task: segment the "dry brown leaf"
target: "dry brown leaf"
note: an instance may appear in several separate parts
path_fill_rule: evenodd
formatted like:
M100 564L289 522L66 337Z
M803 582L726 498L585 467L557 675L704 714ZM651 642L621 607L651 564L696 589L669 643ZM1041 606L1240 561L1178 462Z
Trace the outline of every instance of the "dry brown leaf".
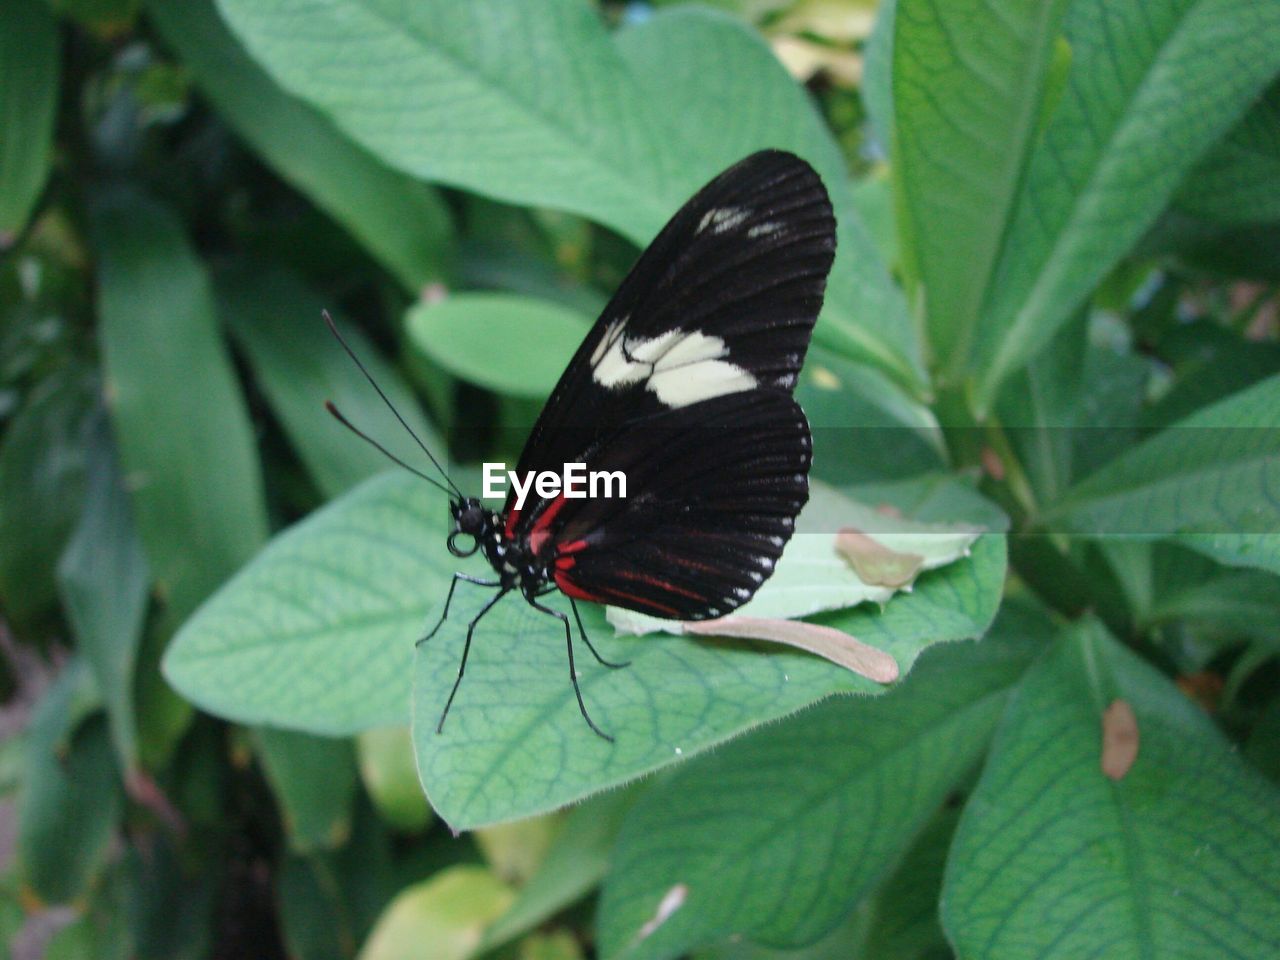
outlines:
M836 538L836 548L853 566L858 576L865 584L899 588L912 582L923 566L925 558L919 554L895 552L869 536L853 528L844 528L839 531Z
M878 683L891 683L898 679L899 669L896 660L886 652L865 644L848 634L830 627L794 620L741 617L731 617L684 624L685 632L700 635L762 640L786 645L815 654Z

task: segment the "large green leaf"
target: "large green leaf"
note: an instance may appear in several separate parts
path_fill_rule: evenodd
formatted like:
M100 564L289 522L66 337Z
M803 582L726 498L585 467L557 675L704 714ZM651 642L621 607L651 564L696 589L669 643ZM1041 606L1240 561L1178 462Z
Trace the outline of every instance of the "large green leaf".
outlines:
M825 933L891 869L960 778L980 760L1009 691L1036 653L1039 638L1017 631L979 643L948 646L926 655L900 689L878 699L836 698L689 763L644 796L625 821L601 904L598 928L605 956L653 960L678 956L691 947L733 933L775 945L801 945ZM678 908L661 920L660 904L678 889Z
M449 868L400 892L383 913L358 955L359 960L411 960L429 955L433 960L466 960L475 955L485 926L504 911L512 898L512 892L488 870L477 866L462 865ZM424 954L424 947L429 947L430 953Z
M875 364L906 384L922 383L918 346L900 291L889 281L886 266L855 207L843 155L800 91L754 32L725 17L694 9L672 10L618 34L617 43L645 97L653 103L681 103L681 110L665 111L661 117L676 133L666 141L673 150L684 149L688 170L716 170L766 145L788 148L812 162L830 192L837 218L837 258L827 286L824 320L815 331L816 342ZM693 178L686 193L701 185Z
M978 354L982 364L980 404L989 408L999 382L1045 345L1113 265L1151 225L1196 159L1239 120L1280 66L1280 6L1248 0L1074 0L1063 25L1073 55L1067 87L1030 160L979 332Z
M1177 536L1177 541L1225 564L1233 566L1252 566L1280 575L1280 533L1258 534L1233 534L1229 533L1203 534L1192 534Z
M1280 931L1275 914L1280 888L1280 793L1243 763L1206 716L1165 678L1117 643L1098 625L1090 621L1065 632L1046 657L1030 671L1009 703L981 781L966 808L950 856L942 903L944 925L961 958L1081 957L1105 949L1106 957L1264 957L1280 952ZM1116 780L1101 770L1103 712L1117 699L1127 702L1137 720L1137 761Z
M164 207L134 190L119 188L101 193L92 208L92 236L98 263L100 337L104 357L109 408L140 535L171 623L176 625L265 542L267 527L261 474L245 404L217 325L207 277L188 245L178 220Z
M357 757L361 781L379 817L398 832L421 833L431 821L431 812L418 782L410 734L407 724L403 726L376 728L361 732L356 741Z
M1280 84L1274 84L1235 128L1202 160L1186 179L1176 197L1177 207L1192 214L1225 223L1261 223L1280 219Z
M353 802L355 798L357 777L353 745L349 740L327 738L263 727L253 731L254 744L266 775L278 802L292 849L297 852L308 853L340 846L350 838Z
M134 671L146 615L150 578L144 553L133 522L132 509L104 418L99 418L89 446L88 488L80 521L60 560L58 574L64 609L75 635L77 646L91 669L108 714L112 740L123 768L130 772L137 764L137 735L134 699Z
M1185 419L1116 458L1073 488L1045 518L1046 524L1079 533L1101 535L1122 533L1157 538L1182 534L1257 535L1280 533L1280 502L1275 493L1280 473L1280 376L1273 376Z
M387 458L343 428L324 411L323 402L330 399L350 419L407 462L423 464L422 453L390 413L360 371L332 337L320 317L327 303L290 273L276 270L236 269L215 278L219 308L296 451L323 494L334 497L389 466ZM379 355L361 331L332 310L343 335L402 416L433 452L445 449L423 416L414 396L396 370Z
M59 87L59 41L56 21L46 0L7 0L0 8L0 251L5 250L24 227L49 175L52 153L53 130Z
M392 170L341 134L329 119L305 103L284 93L245 53L223 23L212 0L188 0L182 3L148 0L148 13L167 43L173 46L215 108L279 174L345 227L411 291L448 276L451 226L448 212L435 192L411 177Z
M899 230L909 249L904 254L922 286L920 294L934 360L954 381L966 372L984 300L991 285L1039 121L1047 77L1066 2L1062 0L1008 0L995 9L984 0L898 0L894 22L893 65L894 157L903 217Z
M623 818L645 786L640 785L604 793L579 805L561 820L560 827L538 869L520 889L510 906L485 932L483 948L493 949L539 926L593 889L607 873L614 842Z
M617 739L611 744L592 733L582 720L568 675L564 631L559 621L534 610L518 597L507 597L477 626L465 677L442 734L435 729L457 672L468 623L492 592L463 583L457 588L448 620L431 641L419 646L415 667L413 723L420 775L434 808L454 828L472 827L549 810L677 761L835 693L882 693L883 687L808 654L748 642L670 637L612 638L598 606L581 605L585 628L605 658L631 660L626 670L607 670L577 642L577 666L584 698L595 722ZM864 606L824 615L818 620L893 654L904 675L922 650L938 642L981 635L994 615L1005 568L1003 537L987 536L978 540L969 558L920 576L911 595L899 596L882 609ZM567 599L560 595L545 599L553 608L568 611Z
M867 905L870 921L862 949L865 960L922 960L948 956L945 937L938 915L938 904L948 852L960 812L948 803L921 832L894 872L880 887Z
M207 603L185 625L166 652L165 676L183 695L209 711L242 722L267 724L327 735L349 734L373 727L404 724L409 716L410 670L414 640L421 635L429 608L442 597L455 562L444 550L447 514L442 495L418 479L394 473L370 480L282 534Z
M254 56L287 88L331 115L340 127L395 168L513 202L566 209L604 223L639 243L648 241L683 201L716 172L755 149L770 146L793 149L814 163L832 192L840 224L838 257L819 334L877 363L905 382L920 383L919 362L903 304L851 207L843 158L804 96L755 34L731 18L702 11L672 11L610 37L593 7L578 0L515 5L496 0L458 4L441 0L405 5L383 0L342 0L317 7L303 0L220 0L221 9Z
M455 376L500 393L540 399L550 394L566 365L590 329L593 319L565 306L548 301L501 293L457 293L436 304L420 303L411 308L406 318L408 333L419 350Z

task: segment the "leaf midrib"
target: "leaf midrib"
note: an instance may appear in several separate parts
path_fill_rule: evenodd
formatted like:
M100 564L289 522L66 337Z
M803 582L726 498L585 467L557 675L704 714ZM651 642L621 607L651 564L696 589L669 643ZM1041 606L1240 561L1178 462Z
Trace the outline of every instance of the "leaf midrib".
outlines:
M428 57L433 55L450 63L460 75L473 77L478 85L496 95L497 99L513 104L517 110L537 118L550 130L563 136L568 143L575 145L596 162L597 175L604 174L634 196L643 197L647 206L659 207L652 189L656 184L645 184L631 176L617 176L619 169L634 171L640 168L636 165L623 166L616 163L616 158L599 154L599 141L582 137L582 132L565 123L565 118L548 112L538 103L518 96L518 92L475 62L466 60L462 55L441 44L434 43L412 25L398 23L373 4L359 0L346 0L352 5L364 11L391 34L402 37L425 52ZM617 92L621 81L630 86L630 70L623 64L617 64L622 59L613 48L612 38L606 35L602 40L613 51L615 66L610 71ZM640 126L652 160L653 131L646 113ZM631 224L613 223L633 239L638 236ZM341 126L346 126L332 110L325 110Z
M927 737L944 733L951 727L964 725L964 721L990 703L1008 696L1009 690L1017 683L1016 679L1007 686L985 694L965 705L961 710L941 713L935 722L903 734L891 748L877 752L872 762L859 766L855 779L829 780L792 804L792 810L808 816L841 800L840 793L848 791L850 783L861 783L868 780L907 748ZM782 831L776 829L776 821L748 834L749 839L722 850L706 861L699 871L702 876L715 876L725 871L736 862L741 862L743 855L757 849L782 834L803 832L796 826L801 821L799 816L788 817ZM693 882L686 878L686 882L693 886Z
M1121 113L1108 131L1082 188L1075 192L1069 218L1058 232L1047 254L1043 259L1035 281L1010 325L1001 336L1001 343L989 366L983 391L989 394L1004 376L1006 367L1010 365L1019 339L1025 336L1028 327L1043 326L1040 305L1046 290L1059 283L1063 267L1061 251L1071 246L1065 240L1075 235L1086 207L1092 210L1093 204L1084 204L1080 200L1094 195L1103 171L1110 172L1116 161L1115 142L1134 120L1134 106L1142 103L1152 80L1172 48L1176 47L1192 16L1203 5L1203 0L1182 9L1177 24L1167 35L1158 52L1148 63L1141 80L1134 88Z

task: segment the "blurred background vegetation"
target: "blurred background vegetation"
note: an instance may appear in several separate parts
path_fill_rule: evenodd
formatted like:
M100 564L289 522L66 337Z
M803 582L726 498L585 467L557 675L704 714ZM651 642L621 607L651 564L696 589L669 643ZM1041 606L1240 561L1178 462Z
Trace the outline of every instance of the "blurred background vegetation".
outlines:
M1014 3L1023 34L977 3L897 2L821 0L724 0L708 15L680 3L548 4L602 28L540 53L585 79L561 90L518 72L552 30L517 4L469 4L466 52L512 71L477 83L533 90L527 110L565 128L565 156L595 154L598 176L518 161L520 146L450 119L470 86L384 85L385 114L362 102L361 68L316 45L295 3L239 0L3 0L0 18L0 948L16 957L504 957L538 960L630 955L713 958L1058 957L1066 925L1027 920L1032 954L1002 944L984 895L1017 901L1025 890L1017 870L984 893L984 826L968 796L1052 796L1045 784L1016 785L1017 732L1071 704L1101 655L1116 696L1135 700L1151 754L1169 761L1146 787L1184 798L1131 809L1194 821L1222 798L1185 791L1183 777L1213 780L1232 796L1225 852L1243 874L1188 871L1179 888L1189 899L1227 890L1241 921L1185 919L1201 957L1280 951L1275 911L1280 737L1277 499L1280 240L1280 23L1243 2L1073 3ZM973 686L967 746L919 736L897 773L878 769L894 731L935 729L907 696L842 718L810 711L677 768L561 812L454 835L426 805L406 728L378 726L346 739L237 723L195 709L160 677L161 654L184 621L276 533L386 468L322 413L329 397L361 423L384 417L318 320L332 309L413 424L456 463L513 458L561 367L648 237L694 188L754 144L802 150L839 189L843 255L800 399L820 432L819 478L917 516L1011 529L1009 599L983 654L967 643L926 662L915 699L935 706ZM842 806L865 845L804 850L857 866L790 913L738 893L738 910L709 910L646 954L630 938L670 881L645 843L679 822L682 803L780 748L850 757L847 730L866 729L867 757L831 775L853 795L877 792L915 812L876 831L872 813ZM591 74L616 36L631 64L720 103L727 129L703 128L692 103L639 93L680 132L665 159L614 163L633 149L627 100L599 96ZM1132 876L1152 943L1183 908ZM1126 840L1194 856L1221 825L1199 834L1125 833ZM1102 71L1089 43L1114 26L1131 27ZM793 878L757 865L742 888L788 889ZM1160 528L1138 539L1102 536L1135 515ZM1232 442L1162 429L1189 420L1231 433ZM436 596L418 596L406 614L405 646ZM997 41L1006 27L1031 51L1019 60ZM736 112L765 118L735 141ZM834 824L800 823L810 837L834 836ZM764 810L786 781L746 800ZM770 53L798 84L779 84ZM1106 872L1067 885L1106 887Z

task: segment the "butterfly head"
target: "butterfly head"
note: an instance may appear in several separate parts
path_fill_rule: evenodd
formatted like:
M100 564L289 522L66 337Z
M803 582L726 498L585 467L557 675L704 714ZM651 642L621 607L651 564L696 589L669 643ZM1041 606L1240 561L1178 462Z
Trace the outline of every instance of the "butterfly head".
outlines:
M454 499L451 504L454 527L447 540L447 545L450 553L457 557L468 557L475 553L479 546L480 540L490 523L490 514L477 498ZM463 536L471 537L469 549L459 545L459 539Z

